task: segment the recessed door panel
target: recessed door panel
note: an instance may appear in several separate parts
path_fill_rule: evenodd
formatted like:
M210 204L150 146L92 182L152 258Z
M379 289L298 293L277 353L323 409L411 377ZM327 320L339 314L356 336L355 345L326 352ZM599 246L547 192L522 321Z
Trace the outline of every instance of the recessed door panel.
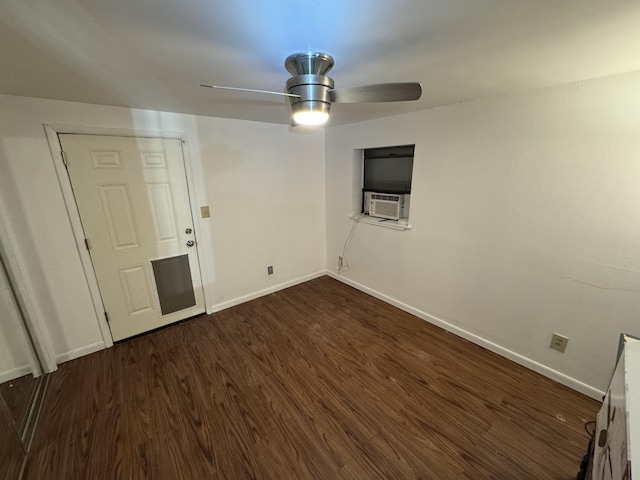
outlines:
M110 151L92 150L90 151L93 167L95 169L103 169L107 168L111 169L116 168L122 168L122 154L118 151Z
M144 313L153 309L154 304L151 285L147 273L147 269L141 264L120 270L121 285L124 297L125 297L129 313L131 315Z
M143 167L146 168L167 168L166 158L164 152L141 152Z
M163 242L176 240L177 236L174 212L174 207L171 194L170 183L148 183L149 196L152 207L153 218L158 241Z
M139 246L138 234L134 217L128 186L127 184L115 184L111 185L98 185L100 194L104 219L108 229L113 249L116 250L127 248L134 248Z

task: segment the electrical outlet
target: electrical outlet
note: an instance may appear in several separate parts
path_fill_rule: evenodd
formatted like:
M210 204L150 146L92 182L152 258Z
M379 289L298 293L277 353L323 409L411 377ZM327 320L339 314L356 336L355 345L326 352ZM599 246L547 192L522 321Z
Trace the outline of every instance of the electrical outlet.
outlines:
M563 353L565 352L569 339L569 338L556 333L553 333L550 344L550 348L557 350Z
M272 275L274 273L273 266L269 266L268 265L267 270L268 275Z
M344 263L344 258L342 256L338 256L338 268L342 268Z

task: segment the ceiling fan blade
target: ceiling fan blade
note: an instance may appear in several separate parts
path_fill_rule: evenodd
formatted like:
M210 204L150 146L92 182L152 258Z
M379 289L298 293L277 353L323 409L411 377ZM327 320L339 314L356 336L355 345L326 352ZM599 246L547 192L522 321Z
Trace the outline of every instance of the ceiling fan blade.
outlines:
M300 97L299 95L280 92L261 90L242 88L234 87L220 86L205 84L201 84L200 86L209 88L218 89L249 92L256 93L267 94L271 94L292 97Z
M349 87L341 89L329 91L329 95L332 102L339 103L351 103L384 102L407 101L417 100L421 97L422 89L420 83L414 82L406 82L402 83L392 83L376 84L354 87Z

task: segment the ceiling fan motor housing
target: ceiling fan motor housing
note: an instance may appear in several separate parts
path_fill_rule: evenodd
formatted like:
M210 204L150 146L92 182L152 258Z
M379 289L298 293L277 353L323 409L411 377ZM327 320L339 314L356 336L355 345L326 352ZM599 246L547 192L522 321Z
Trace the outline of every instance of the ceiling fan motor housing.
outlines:
M331 102L328 91L334 89L334 81L328 76L312 74L295 75L287 81L286 86L287 92L291 94L300 95L297 97L288 97L290 101L292 113L295 114L302 111L311 111L329 113Z
M334 59L326 53L313 52L311 53L299 53L288 56L285 60L285 67L289 73L294 76L299 75L313 74L316 75L324 75L330 71L334 65Z

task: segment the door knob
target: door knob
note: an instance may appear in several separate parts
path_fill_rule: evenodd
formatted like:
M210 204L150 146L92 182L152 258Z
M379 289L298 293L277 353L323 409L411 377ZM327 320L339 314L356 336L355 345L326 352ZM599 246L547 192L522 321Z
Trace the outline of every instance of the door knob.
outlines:
M195 242L192 240L188 240L186 243L187 246L190 247L194 246Z

